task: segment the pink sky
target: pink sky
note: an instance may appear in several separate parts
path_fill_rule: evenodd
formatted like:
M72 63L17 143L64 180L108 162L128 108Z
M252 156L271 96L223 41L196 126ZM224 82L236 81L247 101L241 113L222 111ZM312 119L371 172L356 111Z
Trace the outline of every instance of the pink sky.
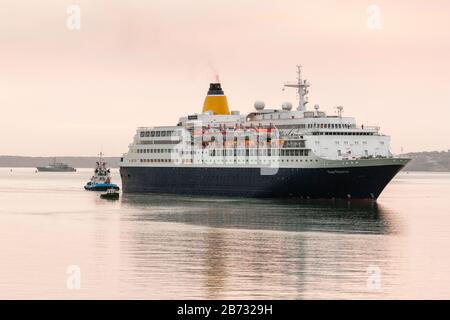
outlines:
M151 1L85 0L79 1L43 0L39 1L3 0L0 16L0 154L33 155L95 155L101 150L111 156L126 152L137 126L174 125L180 116L200 111L209 83L218 72L232 110L251 111L255 100L262 99L271 107L280 107L282 101L295 101L295 92L281 90L284 80L295 80L295 64L304 65L304 74L312 84L310 101L332 114L336 105L344 105L344 115L356 117L358 122L380 125L383 132L392 136L392 149L397 154L403 146L404 152L450 149L450 2L442 0L428 1L367 1L361 0L317 1L289 0L207 1ZM73 3L81 6L81 31L69 31L66 26L66 7ZM367 6L377 4L381 9L381 31L367 28Z

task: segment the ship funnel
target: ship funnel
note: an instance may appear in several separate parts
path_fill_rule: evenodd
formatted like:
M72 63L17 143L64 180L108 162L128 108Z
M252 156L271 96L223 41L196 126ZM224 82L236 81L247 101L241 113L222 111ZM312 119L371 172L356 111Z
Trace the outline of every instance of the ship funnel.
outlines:
M230 115L227 99L221 87L221 83L211 83L206 97L203 106L202 112L207 112L209 111L216 115Z

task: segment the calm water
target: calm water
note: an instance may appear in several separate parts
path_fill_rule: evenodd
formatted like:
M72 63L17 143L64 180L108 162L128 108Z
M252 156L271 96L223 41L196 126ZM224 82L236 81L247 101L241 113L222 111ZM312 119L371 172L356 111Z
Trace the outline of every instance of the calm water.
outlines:
M401 173L385 190L377 203L355 202L289 202L219 198L199 198L153 195L122 195L119 201L100 200L98 193L84 191L82 187L93 172L83 169L76 173L35 173L33 169L0 169L0 298L75 298L220 299L235 298L312 299L321 298L450 298L450 174L436 173ZM80 269L81 289L73 290L67 283L69 265ZM119 182L118 172L114 172L114 181Z

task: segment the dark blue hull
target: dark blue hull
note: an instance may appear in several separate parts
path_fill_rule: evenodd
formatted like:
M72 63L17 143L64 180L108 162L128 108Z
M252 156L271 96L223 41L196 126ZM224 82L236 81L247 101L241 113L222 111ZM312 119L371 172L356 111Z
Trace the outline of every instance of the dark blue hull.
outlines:
M163 193L220 196L286 198L331 199L376 199L391 180L404 165L391 165L341 168L280 168L276 175L261 175L260 168L206 168L184 167L121 167L120 172L122 180L122 188L124 193Z
M84 186L85 190L92 191L106 191L109 189L119 190L120 189L117 185L113 184L102 184L90 185L88 184Z

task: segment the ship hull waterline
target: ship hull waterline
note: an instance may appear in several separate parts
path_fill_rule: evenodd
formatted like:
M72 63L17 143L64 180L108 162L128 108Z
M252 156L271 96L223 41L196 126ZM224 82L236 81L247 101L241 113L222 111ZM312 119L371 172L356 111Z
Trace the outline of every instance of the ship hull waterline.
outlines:
M277 173L273 175L262 175L260 168L179 167L138 167L124 166L120 168L120 172L122 180L122 192L127 193L158 193L188 195L221 196L260 198L289 198L312 199L377 199L385 187L399 171L403 168L404 164L392 164L380 166L322 168L279 168Z
M88 184L84 186L84 189L88 191L106 191L110 189L113 189L117 191L121 189L115 184L94 184L90 185Z
M55 168L38 167L36 168L38 172L76 172L76 169L74 168L61 169Z

